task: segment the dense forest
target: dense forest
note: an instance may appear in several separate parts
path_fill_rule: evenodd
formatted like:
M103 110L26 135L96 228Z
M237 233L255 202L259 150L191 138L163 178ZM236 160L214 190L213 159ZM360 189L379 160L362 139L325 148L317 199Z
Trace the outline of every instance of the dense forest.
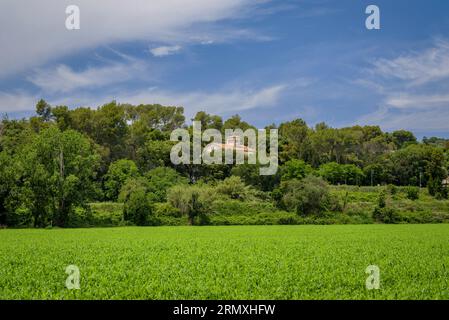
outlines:
M183 108L157 105L131 105L112 102L95 109L84 107L70 109L66 106L51 106L42 99L36 106L36 116L22 119L10 119L5 114L0 124L0 225L24 227L74 226L74 220L89 214L94 202L122 203L123 222L140 225L163 224L162 216L185 217L190 224L206 223L212 207L224 199L238 203L268 203L274 208L305 217L341 211L347 206L347 193L338 199L329 190L333 185L360 186L389 186L390 194L395 194L394 188L403 188L410 199L418 197L417 193L427 187L427 194L437 200L447 198L447 187L441 182L446 178L449 165L449 140L433 137L418 141L412 132L403 130L384 132L377 126L357 126L335 129L322 122L310 128L301 118L268 127L279 129L279 171L273 176L259 176L258 165L171 165L170 152L175 142L170 141L170 133L177 128L191 129L186 120ZM243 130L254 127L236 115L225 120L218 116L199 111L192 120L200 121L203 129L212 128L220 130L239 128ZM374 216L388 215L385 194L378 197Z

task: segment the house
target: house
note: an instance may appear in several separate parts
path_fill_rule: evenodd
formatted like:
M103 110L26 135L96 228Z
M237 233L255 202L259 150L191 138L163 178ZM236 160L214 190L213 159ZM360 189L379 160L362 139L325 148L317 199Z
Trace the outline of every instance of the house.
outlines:
M205 152L212 153L212 151L224 150L235 150L236 152L241 151L246 155L256 153L256 150L247 146L244 145L241 140L241 136L236 135L232 135L232 136L227 137L226 143L222 144L218 143L212 143L206 146L204 150Z
M442 186L448 188L449 186L449 176L443 180L442 181Z

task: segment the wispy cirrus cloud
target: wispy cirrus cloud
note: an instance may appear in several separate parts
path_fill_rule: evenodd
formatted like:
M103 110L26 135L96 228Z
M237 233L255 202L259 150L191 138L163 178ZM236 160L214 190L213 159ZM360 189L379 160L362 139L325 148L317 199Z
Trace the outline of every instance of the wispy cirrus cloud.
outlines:
M33 95L23 91L16 91L12 92L0 92L0 113L23 112L34 110L36 104L39 98L35 95Z
M422 50L405 53L392 59L378 59L373 62L374 69L371 70L368 78L358 80L357 83L365 86L374 90L383 97L376 111L358 118L355 122L373 124L380 124L384 129L393 130L400 128L421 132L436 132L449 131L449 81L449 41L441 39L434 42L432 46Z
M70 0L2 0L0 4L0 70L0 77L33 68L58 58L90 48L123 42L138 41L147 41L153 43L180 43L197 39L214 40L214 34L209 31L214 24L224 20L238 17L242 11L251 12L250 8L258 5L258 1L244 0L150 0L129 0L125 2L120 0L79 0L75 3L80 7L81 30L69 31L65 28L66 7L75 4ZM227 33L226 37L232 37L231 33L237 32L236 37L243 36L238 29L233 30L222 26L211 30L218 34ZM176 14L172 13L176 9Z
M394 78L406 82L406 85L413 86L417 86L449 77L449 41L445 40L438 40L434 46L423 51L405 54L393 59L378 59L373 64L375 68L373 73L388 78Z
M182 48L181 46L177 45L173 46L163 46L150 49L151 54L156 57L162 57L175 54L175 53L179 52Z
M137 104L142 103L161 103L163 104L184 106L190 114L197 111L204 110L221 114L225 113L272 106L277 103L282 93L288 87L282 83L277 85L269 86L257 89L231 89L212 92L200 92L202 91L183 93L166 91L155 88L138 92L133 94L121 97L121 101L126 101Z
M93 89L119 83L122 83L138 77L148 66L141 61L137 60L123 62L116 62L103 66L89 67L84 70L76 71L66 65L60 65L45 69L37 69L26 79L48 94L65 93L80 89L88 88Z
M208 112L221 115L241 111L259 108L267 108L275 106L283 96L284 93L289 89L289 85L280 83L258 88L232 88L220 89L213 91L198 91L184 92L165 90L155 87L132 91L121 91L96 95L87 93L70 96L65 96L48 100L52 105L87 106L95 107L112 100L122 103L141 104L148 104L155 103L167 105L183 106L187 117L193 116L196 112L205 110Z
M445 107L449 108L449 93L443 94L416 95L405 93L407 94L400 94L392 96L386 99L385 103L389 106L400 109L426 109L430 107Z

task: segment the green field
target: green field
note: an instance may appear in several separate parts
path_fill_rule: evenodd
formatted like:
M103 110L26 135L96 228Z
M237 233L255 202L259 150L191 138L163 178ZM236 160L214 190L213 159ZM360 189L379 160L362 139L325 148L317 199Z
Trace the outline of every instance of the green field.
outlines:
M230 227L135 227L99 229L0 230L0 299L7 299L449 299L449 225L371 225L349 226L252 226ZM71 264L77 265L81 273L81 290L67 290L65 268ZM378 265L381 273L380 290L366 290L365 285L367 265Z

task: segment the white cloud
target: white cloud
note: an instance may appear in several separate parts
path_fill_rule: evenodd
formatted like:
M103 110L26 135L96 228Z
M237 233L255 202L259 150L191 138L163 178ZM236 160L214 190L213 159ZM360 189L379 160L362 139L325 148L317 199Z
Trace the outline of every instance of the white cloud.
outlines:
M35 109L35 106L38 100L38 97L28 94L25 92L13 92L15 93L0 92L0 112L2 113L13 112L17 112L30 111Z
M441 40L436 42L435 46L421 52L415 52L400 56L394 59L380 59L374 62L375 69L375 73L388 78L395 78L401 80L406 81L407 85L414 86L420 85L435 81L449 77L449 41Z
M391 97L386 100L386 104L389 106L400 109L427 109L431 107L436 107L441 106L449 108L449 93L445 94L429 95L421 95L401 94Z
M181 46L177 45L175 46L163 46L150 49L151 54L156 57L161 57L174 54L177 52L179 52L181 50Z
M216 114L226 114L257 108L266 108L274 106L278 103L284 92L290 87L281 83L276 85L255 89L238 89L234 88L212 92L202 92L198 91L185 93L165 90L161 90L155 87L137 91L132 93L126 92L119 92L111 94L93 95L84 93L48 100L53 105L86 106L96 107L109 101L115 100L120 103L143 104L151 104L156 103L164 105L181 106L185 108L185 112L187 119L199 111L205 111Z
M371 76L366 79L356 81L384 97L376 111L359 118L356 122L364 124L380 124L385 130L405 129L416 131L438 132L449 131L449 42L445 40L439 40L431 47L420 51L404 54L392 59L379 59L374 62L375 69Z
M385 130L391 131L394 130L403 129L412 131L432 133L433 132L445 132L449 131L449 125L448 121L449 117L449 108L425 109L417 110L411 113L409 112L395 112L393 110L382 107L370 114L364 116L358 119L356 123L363 124L372 124L379 125Z
M76 5L80 7L81 25L81 30L68 31L65 27L65 10L68 5L74 4L72 0L1 0L0 5L0 71L0 76L16 73L66 55L89 48L126 41L142 40L152 42L181 44L194 38L198 40L210 40L209 26L218 21L235 17L252 6L257 5L257 1L245 0L138 0L77 0ZM227 32L225 28L213 30Z
M121 83L138 77L146 67L145 63L135 60L122 63L116 62L105 66L97 67L90 67L82 71L75 71L65 65L60 65L50 69L38 69L34 71L32 75L28 77L28 80L43 90L47 93L64 93L72 91L76 89L101 87L117 83Z
M282 93L288 86L281 84L255 90L232 89L215 92L196 92L184 93L165 91L156 88L152 88L132 94L117 95L116 100L123 102L127 102L135 104L146 103L158 103L168 105L184 106L188 115L193 115L196 111L204 110L208 112L220 114L258 108L269 107L275 105L278 101Z

